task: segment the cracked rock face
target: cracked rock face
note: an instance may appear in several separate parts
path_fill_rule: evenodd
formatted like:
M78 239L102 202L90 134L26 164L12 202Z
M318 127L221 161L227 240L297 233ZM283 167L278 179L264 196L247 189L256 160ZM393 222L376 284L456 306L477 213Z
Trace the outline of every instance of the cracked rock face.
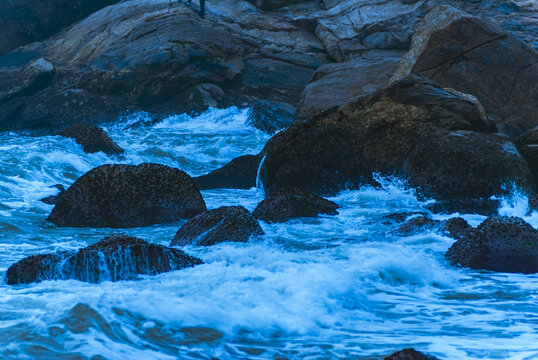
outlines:
M413 73L425 75L443 86L476 96L496 123L499 130L514 138L538 124L538 54L533 48L509 34L500 26L481 18L472 16L447 5L435 7L427 16L414 37L411 49L404 57L393 79Z
M193 179L183 171L158 164L142 164L137 166L131 165L106 165L100 166L83 175L60 196L47 220L59 226L82 227L111 227L116 228L125 227L146 226L154 224L172 222L192 217L206 210L206 205Z

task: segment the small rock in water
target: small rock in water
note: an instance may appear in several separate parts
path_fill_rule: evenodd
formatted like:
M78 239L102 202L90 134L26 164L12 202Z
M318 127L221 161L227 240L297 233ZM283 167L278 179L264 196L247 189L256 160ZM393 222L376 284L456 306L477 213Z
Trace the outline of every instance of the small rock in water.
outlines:
M62 280L73 279L93 283L99 283L105 281L133 280L142 275L152 275L195 266L203 263L199 259L192 257L177 249L165 247L161 245L151 244L143 240L122 235L112 235L95 244L73 253L67 252L52 254L31 256L20 261L13 265L6 271L6 284L25 284L49 280Z
M131 165L103 165L92 170L76 180L74 184L64 192L57 202L47 220L59 226L82 227L125 227L146 226L159 223L173 222L194 216L206 210L206 206L197 186L190 176L181 170L162 165L145 163L137 166Z
M92 124L82 123L77 123L57 133L58 135L69 138L74 138L77 143L81 145L86 153L95 153L101 151L108 155L117 155L122 153L125 151L109 137L105 131L98 126Z
M273 134L280 130L289 126L293 121L296 112L296 108L288 104L268 101L258 100L251 106L251 110L247 122L258 129L269 134Z
M516 217L490 217L476 228L468 231L455 243L450 247L445 256L452 264L471 268L502 272L519 273L538 273L538 231L521 219Z
M441 221L428 218L424 216L419 216L408 221L400 226L397 231L397 234L401 236L408 236L413 235L419 232L429 230L434 230L440 228L442 223Z
M410 348L399 351L393 354L384 358L384 360L438 360L434 357L428 356L411 348Z
M285 222L293 218L308 217L316 217L321 214L334 215L338 214L337 209L340 207L335 203L325 199L306 190L298 188L284 188L272 191L263 201L261 201L253 212L255 217L266 222Z
M251 236L264 234L256 219L250 212L241 206L227 206L211 210L198 215L191 219L180 228L172 241L171 245L185 245L193 243L199 246L210 246L224 241L243 242L247 242Z
M457 218L452 218L444 222L443 231L449 236L456 239L460 239L466 235L472 228L464 219L460 217L455 217Z
M234 159L222 167L213 171L208 174L196 177L194 179L200 190L220 188L245 189L249 189L256 186L257 172L262 157L262 153L255 155L244 155Z

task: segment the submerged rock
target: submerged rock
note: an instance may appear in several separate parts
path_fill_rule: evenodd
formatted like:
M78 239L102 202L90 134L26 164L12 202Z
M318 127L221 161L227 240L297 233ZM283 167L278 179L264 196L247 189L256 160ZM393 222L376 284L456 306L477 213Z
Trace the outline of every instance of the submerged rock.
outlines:
M492 196L510 193L513 184L522 189L532 191L534 184L534 179L527 164L514 145L507 136L499 134L484 134L466 131L454 131L433 134L420 141L409 156L405 168L411 185L419 188L425 193L441 199L453 200L459 198L480 198L487 199Z
M241 206L230 206L214 209L198 215L186 222L178 231L172 241L171 246L192 244L200 246L207 246L214 245L220 242L228 241L239 242L246 242L252 236L265 234L258 223L258 222L250 212Z
M202 190L220 188L249 189L256 186L257 173L262 156L262 153L255 155L244 155L234 159L222 167L213 171L208 174L196 177L194 179L201 191Z
M332 202L303 189L295 188L276 189L268 195L263 201L261 201L253 212L254 217L265 222L285 222L293 218L306 217L316 217L321 214L334 215L338 214L337 210L339 207L336 203Z
M412 47L402 61L395 75L395 79L414 73L427 76L443 86L476 96L496 123L500 131L514 137L538 125L538 53L531 47L506 32L502 27L483 18L470 15L447 5L440 5L428 13L413 39Z
M303 123L295 123L289 128L275 135L267 144L264 149L266 155L260 170L260 178L266 191L270 192L275 189L283 187L294 187L305 188L318 194L332 194L342 189L365 182L373 182L372 173L376 172L387 175L391 175L400 171L412 150L420 140L442 129L453 130L494 131L494 127L486 117L476 99L444 89L427 79L415 77L408 77L366 96L360 97L345 105L327 111Z
M490 217L476 228L469 231L459 240L450 247L445 256L452 264L475 269L481 269L493 271L515 273L538 273L538 231L521 219L516 217Z
M81 177L61 195L47 220L59 226L84 227L127 227L144 226L160 223L173 222L183 218L189 218L206 210L205 203L194 181L184 171L157 164L142 164L137 166L129 165L103 165L92 170Z
M6 273L6 284L25 284L49 280L64 280L73 279L93 283L99 283L105 281L133 280L142 275L152 275L195 266L203 263L199 259L192 257L177 249L149 243L143 240L122 235L112 235L95 244L73 253L65 252L53 254L31 256L20 261L10 267Z
M40 199L40 201L46 204L53 205L58 201L58 199L66 189L65 188L62 184L57 184L53 186L51 186L59 190L59 193L56 195L47 196L47 197Z
M407 221L403 224L397 229L396 233L401 236L408 236L413 235L420 232L437 230L441 229L443 223L441 221L428 218L424 216L419 216L414 218Z
M384 360L437 360L437 358L429 356L426 355L411 348L409 348L394 353L391 355L384 358Z
M77 143L81 145L86 153L95 153L101 151L108 155L115 155L123 153L125 151L118 144L114 142L102 128L92 124L80 123L71 126L57 133L58 135L69 138L75 139Z

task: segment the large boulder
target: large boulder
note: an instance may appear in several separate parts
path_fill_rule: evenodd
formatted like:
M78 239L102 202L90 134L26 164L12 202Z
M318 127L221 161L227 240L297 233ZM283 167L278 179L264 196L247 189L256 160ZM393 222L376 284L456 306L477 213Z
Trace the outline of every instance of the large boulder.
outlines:
M58 135L69 138L73 138L77 143L81 145L86 153L95 153L101 151L108 155L117 155L122 153L125 151L118 144L114 142L102 128L92 124L80 123L71 126L57 133Z
M285 222L291 219L303 217L316 217L321 214L332 215L337 215L339 206L335 203L318 196L306 190L297 188L287 188L285 189L279 189L275 190L266 196L264 200L260 202L253 212L254 217L260 220L271 223L274 222Z
M59 226L84 227L114 227L112 228L144 226L160 223L173 222L183 219L192 217L206 210L205 203L195 182L184 171L157 164L142 164L137 166L131 165L105 165L95 168L78 179L60 196L47 220Z
M450 247L446 254L446 258L453 264L471 268L502 272L519 273L538 273L538 231L520 218L512 217L490 217L476 228L469 231L459 240Z
M364 55L360 58L341 63L335 63L324 65L318 68L302 94L300 105L295 116L296 120L306 120L321 112L336 106L342 105L352 100L356 97L370 93L388 84L401 59L402 52L376 51Z
M202 190L221 188L248 189L256 186L257 174L260 162L262 158L262 153L255 155L244 155L234 159L222 167L212 171L208 174L196 177L194 179L201 191Z
M56 75L51 85L29 96L17 97L0 104L0 130L32 129L43 132L55 131L77 122L102 122L112 120L125 111L146 111L159 114L200 111L209 106L247 105L258 99L297 106L301 93L316 68L330 61L321 42L298 25L260 12L256 7L246 1L238 0L209 1L207 5L208 15L202 20L197 12L197 6L190 7L166 0L131 0L118 3L96 12L54 37L43 42L28 45L0 58L0 78L14 72L36 57L45 57L56 67Z
M118 0L95 0L91 1L77 0L4 0L0 2L0 22L2 25L2 30L0 33L0 56L20 46L45 39L53 35L66 27L100 9L107 6L118 2Z
M260 178L267 193L279 187L301 187L320 194L331 194L341 189L365 182L372 182L372 173L377 172L389 175L399 172L416 144L423 138L442 129L453 130L495 131L494 127L487 119L479 103L472 97L445 89L424 78L407 77L373 93L360 97L345 105L328 110L303 123L295 123L289 128L279 133L269 140L264 149L265 157L260 170Z
M494 195L508 194L512 189L511 183L531 193L534 185L534 179L528 165L507 136L502 134L486 134L467 131L453 131L433 134L420 141L411 153L407 161L405 169L411 185L420 188L423 193L441 199L451 200L457 198L482 198L487 199Z
M192 257L177 249L165 247L161 245L151 244L143 240L122 235L113 235L106 238L97 243L74 252L62 252L54 254L37 255L26 258L9 267L7 271L5 280L8 285L25 284L49 280L62 280L73 279L93 283L99 283L105 281L133 280L142 275L153 275L195 266L203 262L199 259Z
M251 236L259 235L263 235L264 233L257 221L249 211L240 206L228 206L210 210L191 219L187 222L179 229L171 243L171 246L177 245L181 246L191 244L202 246L210 246L224 241L243 242L247 242Z
M496 123L500 131L514 137L538 125L538 54L536 50L506 32L502 27L483 18L470 15L447 5L440 5L428 13L423 23L413 38L412 47L403 59L394 76L395 79L414 73L427 76L443 86L476 96Z

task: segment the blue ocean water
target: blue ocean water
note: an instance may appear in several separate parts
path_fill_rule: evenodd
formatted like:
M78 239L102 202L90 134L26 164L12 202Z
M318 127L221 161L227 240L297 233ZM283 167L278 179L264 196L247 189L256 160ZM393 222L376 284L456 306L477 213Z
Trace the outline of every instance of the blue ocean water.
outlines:
M280 355L291 359L378 358L409 346L444 359L538 359L538 276L487 272L450 267L443 255L455 240L433 231L407 237L396 235L396 224L386 222L383 217L394 212L425 211L429 201L420 200L401 180L379 177L380 188L369 187L344 191L331 199L341 206L339 215L293 220L283 224L261 224L266 234L247 243L223 243L209 248L185 247L185 251L202 259L206 264L190 269L145 277L139 281L93 284L76 281L47 281L37 284L14 286L0 285L0 358L14 359L273 359ZM87 155L75 141L56 136L32 137L14 133L0 133L0 279L11 264L27 256L61 250L74 250L96 242L108 234L120 232L167 246L183 222L132 229L89 229L57 228L45 220L53 207L38 200L56 193L55 184L69 185L92 168L107 163L137 164L148 161L180 168L194 176L216 169L238 155L259 153L270 136L248 125L248 109L231 108L210 110L198 116L176 115L155 123L147 113L132 114L106 126L107 133L127 151L123 158L110 157L102 153ZM264 195L255 188L248 190L219 189L202 192L209 208L239 204L252 211ZM538 213L529 213L527 197L516 192L502 200L499 214L520 216L538 228ZM486 218L480 215L454 214L447 216L431 215L438 220L461 215L474 227Z

